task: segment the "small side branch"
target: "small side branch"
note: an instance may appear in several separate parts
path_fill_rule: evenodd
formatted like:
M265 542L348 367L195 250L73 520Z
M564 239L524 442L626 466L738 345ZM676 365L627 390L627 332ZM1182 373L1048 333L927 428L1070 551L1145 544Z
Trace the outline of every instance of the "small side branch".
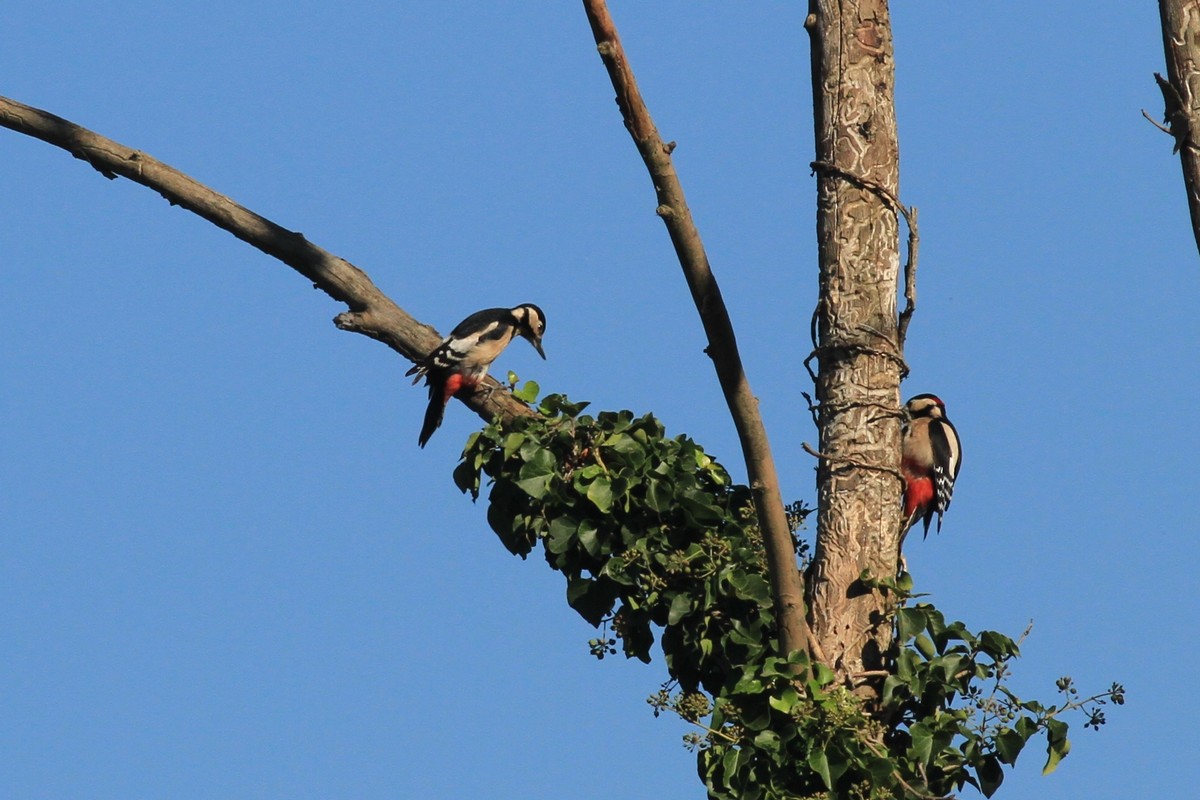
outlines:
M434 349L441 339L433 328L417 321L384 294L361 269L310 242L299 232L291 231L250 210L161 161L48 112L0 96L0 125L63 149L82 160L110 180L121 176L160 193L168 202L192 212L294 269L330 297L347 305L349 309L334 320L340 329L359 333L379 341L412 361ZM507 418L534 413L504 390L462 398L465 403L484 419Z
M583 5L599 52L614 89L624 122L645 164L657 193L657 211L668 231L708 339L708 350L739 436L767 556L769 577L780 631L780 649L785 653L800 651L811 653L801 580L771 450L757 404L744 371L731 322L671 158L674 145L663 142L644 101L605 0L584 0Z
M829 454L818 451L805 441L801 446L809 455L832 464L844 464L858 468L877 471L892 475L898 479L902 487L905 483L904 476L900 470L887 466L869 463L852 457Z

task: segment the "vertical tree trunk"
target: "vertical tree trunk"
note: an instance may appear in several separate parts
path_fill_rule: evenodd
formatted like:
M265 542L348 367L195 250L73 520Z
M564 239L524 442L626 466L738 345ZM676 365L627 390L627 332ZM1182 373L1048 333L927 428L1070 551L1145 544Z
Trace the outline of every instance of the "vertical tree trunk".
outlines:
M858 577L865 571L878 578L893 577L897 567L900 520L899 454L900 450L899 387L903 362L897 335L897 283L900 267L897 210L893 202L898 190L898 146L893 95L894 71L892 35L887 0L811 0L806 26L811 38L818 191L817 227L821 291L814 321L819 369L817 392L820 439L817 542L808 581L812 634L826 662L842 676L880 668L892 638L883 595L864 586Z
M1166 81L1156 74L1166 105L1166 120L1176 141L1176 149L1180 155L1192 226L1198 249L1200 249L1200 147L1197 143L1196 133L1200 120L1200 0L1159 0L1168 77Z

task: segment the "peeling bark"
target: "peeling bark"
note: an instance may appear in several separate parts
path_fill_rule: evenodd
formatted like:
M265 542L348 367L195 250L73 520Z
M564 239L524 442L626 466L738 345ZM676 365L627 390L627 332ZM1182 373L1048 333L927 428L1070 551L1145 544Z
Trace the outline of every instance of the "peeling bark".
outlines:
M1200 0L1160 0L1159 4L1168 78L1155 75L1164 97L1166 122L1170 133L1175 139L1175 149L1180 156L1192 227L1198 250L1200 250L1200 146L1197 142L1196 133L1200 124Z
M892 578L897 568L901 514L899 386L904 365L898 334L897 293L899 269L898 146L894 105L894 67L892 38L887 0L811 0L806 26L811 38L818 200L819 300L815 315L819 445L817 542L807 584L812 635L830 665L841 677L879 669L893 638L886 597L859 581L864 572L875 578Z

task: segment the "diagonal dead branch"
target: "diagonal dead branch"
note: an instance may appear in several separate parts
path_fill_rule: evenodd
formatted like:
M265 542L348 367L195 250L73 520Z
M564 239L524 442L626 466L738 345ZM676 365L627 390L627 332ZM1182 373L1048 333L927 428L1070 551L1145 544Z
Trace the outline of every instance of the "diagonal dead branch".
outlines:
M772 455L762 419L741 362L734 331L671 158L672 145L663 142L642 97L605 0L584 0L583 4L600 55L610 77L626 127L637 146L656 189L659 216L663 219L677 254L708 339L707 352L712 359L741 444L767 555L768 569L780 634L780 649L785 653L810 650L802 587Z
M287 229L259 215L166 164L142 152L130 148L52 114L0 96L0 125L64 149L110 179L124 177L160 193L169 203L185 208L293 268L332 298L347 305L350 309L334 318L337 327L376 339L412 361L436 347L441 338L433 328L417 321L383 293L361 269L308 241L302 234ZM504 390L478 393L462 400L486 421L498 416L505 419L534 413Z

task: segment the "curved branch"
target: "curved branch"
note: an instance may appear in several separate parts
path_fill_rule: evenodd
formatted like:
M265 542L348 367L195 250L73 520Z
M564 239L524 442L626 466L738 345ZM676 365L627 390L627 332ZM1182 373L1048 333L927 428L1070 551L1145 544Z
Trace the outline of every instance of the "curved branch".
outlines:
M624 121L644 161L657 192L658 212L667 228L709 341L706 351L712 359L741 444L764 541L780 636L781 652L810 651L802 588L768 437L740 359L732 324L670 157L675 144L664 143L643 100L605 0L584 0L584 6L599 52L611 80Z
M441 340L435 329L416 320L385 295L361 269L308 241L301 233L291 231L255 213L170 166L142 152L130 148L52 114L0 96L0 125L61 148L89 164L108 179L126 178L160 193L170 203L191 211L296 270L333 299L346 304L350 309L334 318L337 327L376 339L412 361L430 352ZM461 399L486 421L498 416L505 419L533 413L506 391L492 391Z

